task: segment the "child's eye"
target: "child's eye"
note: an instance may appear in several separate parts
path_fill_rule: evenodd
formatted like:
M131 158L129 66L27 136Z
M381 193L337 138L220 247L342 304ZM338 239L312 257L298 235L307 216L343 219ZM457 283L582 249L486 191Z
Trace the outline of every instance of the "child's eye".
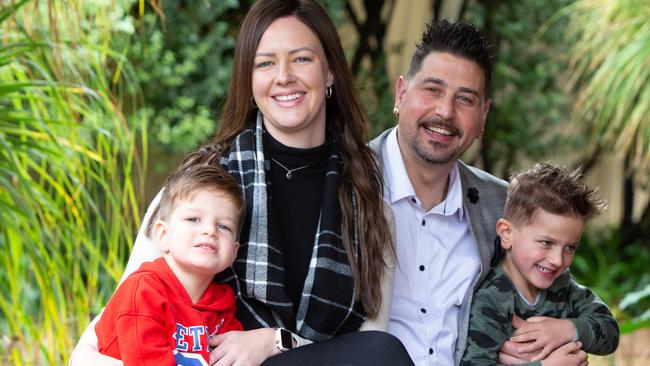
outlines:
M185 219L186 221L194 223L200 222L200 218L196 217L189 217Z
M564 249L567 253L575 253L575 252L577 248L576 246L572 245L567 245L569 246L565 246Z
M551 247L552 245L552 243L550 241L546 240L540 240L539 243L542 247Z
M224 224L218 224L218 228L221 230L224 230L230 232L232 231L229 226L228 226Z

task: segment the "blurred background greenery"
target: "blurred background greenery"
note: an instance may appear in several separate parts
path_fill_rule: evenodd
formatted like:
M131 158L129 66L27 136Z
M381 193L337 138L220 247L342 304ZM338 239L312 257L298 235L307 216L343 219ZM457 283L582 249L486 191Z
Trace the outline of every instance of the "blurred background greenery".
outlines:
M164 177L183 154L212 139L228 83L237 28L252 0L0 0L0 323L0 359L3 364L22 365L64 364L80 333L112 293L121 274L144 208ZM622 188L607 198L618 207L615 213L589 227L572 269L579 282L592 287L613 309L624 333L650 328L650 206L647 198L650 164L650 3L644 0L430 0L322 0L341 31L349 60L373 126L372 135L395 123L392 113L394 77L401 71L394 60L406 56L421 31L424 21L413 39L396 41L391 38L408 19L399 18L399 7L419 7L438 18L446 16L471 20L483 29L495 43L498 57L492 89L493 105L484 139L464 159L506 179L513 171L544 159L584 168L588 174L604 164L606 173L597 184L616 182Z

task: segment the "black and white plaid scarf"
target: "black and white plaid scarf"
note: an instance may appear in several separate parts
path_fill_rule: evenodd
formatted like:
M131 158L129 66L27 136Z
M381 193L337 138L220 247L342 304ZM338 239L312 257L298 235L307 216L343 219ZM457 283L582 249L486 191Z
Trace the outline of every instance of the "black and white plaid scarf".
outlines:
M310 263L297 313L294 312L293 305L284 288L285 277L282 245L269 237L268 202L265 166L268 162L264 156L262 114L258 113L255 125L250 125L235 138L227 158L222 161L231 175L240 182L247 202L247 210L240 240L241 245L230 277L223 280L230 282L237 294L237 316L247 329L262 327L278 327L295 328L300 336L315 341L328 339L335 335L356 331L366 316L359 302L355 302L354 284L347 256L340 233L341 221L337 190L340 178L341 158L334 143L326 172L321 210ZM358 256L358 243L355 243L355 250Z

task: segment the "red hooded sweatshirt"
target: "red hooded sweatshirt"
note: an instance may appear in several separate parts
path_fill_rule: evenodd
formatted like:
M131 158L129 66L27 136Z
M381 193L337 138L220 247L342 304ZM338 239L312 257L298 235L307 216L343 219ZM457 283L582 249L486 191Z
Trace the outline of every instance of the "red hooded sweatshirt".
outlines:
M219 334L232 330L243 330L242 326L235 316L235 298L233 292L228 286L212 282L197 303L193 304L187 292L162 257L152 262L146 262L123 282L109 301L95 329L100 353L122 360L125 366L138 365L174 366L179 365L208 365L208 337L212 334Z

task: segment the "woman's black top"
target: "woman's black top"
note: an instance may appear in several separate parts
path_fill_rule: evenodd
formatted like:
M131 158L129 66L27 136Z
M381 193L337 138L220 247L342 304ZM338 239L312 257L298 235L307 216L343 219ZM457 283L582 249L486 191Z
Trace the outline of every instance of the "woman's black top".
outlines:
M267 159L267 183L269 187L269 234L271 238L280 238L284 258L285 278L285 289L294 306L294 310L297 311L311 258L323 195L324 176L331 151L331 139L327 139L323 145L306 149L289 147L274 139L267 131L264 135ZM287 171L281 164L288 169L294 169L305 166L307 167L295 171L291 174L291 178L287 178Z

